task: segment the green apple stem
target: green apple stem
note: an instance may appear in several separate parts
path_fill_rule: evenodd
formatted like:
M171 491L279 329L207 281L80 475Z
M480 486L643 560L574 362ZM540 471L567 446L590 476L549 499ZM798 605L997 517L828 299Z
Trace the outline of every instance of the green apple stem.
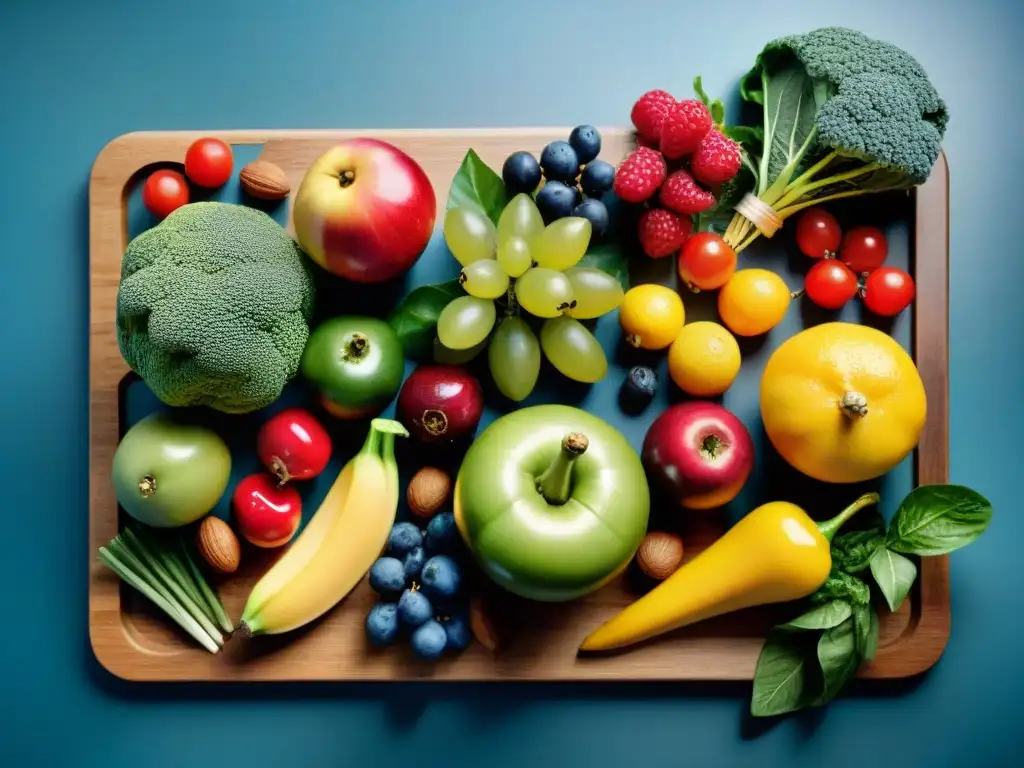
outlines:
M572 472L575 461L588 449L589 441L583 433L569 433L562 441L561 449L555 457L551 464L537 479L537 490L550 505L561 505L566 503L570 497L572 488Z

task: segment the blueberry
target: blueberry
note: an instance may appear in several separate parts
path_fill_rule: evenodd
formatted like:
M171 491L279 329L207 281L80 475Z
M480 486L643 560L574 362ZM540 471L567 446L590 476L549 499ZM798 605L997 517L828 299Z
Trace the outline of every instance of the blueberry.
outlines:
M397 606L393 603L377 603L368 613L365 623L365 628L367 636L374 645L381 647L387 646L394 642L398 634L399 626Z
M517 151L507 157L502 168L502 177L509 195L521 193L532 193L540 183L541 175L540 167L536 159L531 153L524 151Z
M422 533L416 525L410 522L402 522L394 525L390 533L388 543L388 553L397 558L403 558L408 552L422 544Z
M601 160L594 160L586 164L580 178L580 182L584 193L593 197L599 197L612 188L614 182L615 168L608 162Z
M583 164L588 163L599 155L601 147L601 137L597 129L590 125L580 125L573 129L569 138L569 142L577 154L579 163Z
M463 611L441 621L441 624L447 636L446 650L460 651L465 649L471 643L471 633L468 618Z
M578 205L572 210L571 215L575 217L582 217L587 219L591 222L592 228L592 236L595 240L604 236L608 230L609 222L609 214L605 205L601 200L594 198L588 198Z
M452 552L458 540L458 532L455 522L454 514L450 511L435 515L427 525L424 543L425 550L431 555Z
M436 555L427 560L420 575L420 581L423 592L433 601L439 603L445 603L451 601L458 595L461 584L461 574L457 563L451 558L445 555Z
M535 200L537 206L546 224L555 220L569 215L574 207L579 202L580 194L576 187L571 187L562 182L548 180L538 193Z
M576 151L568 142L559 140L548 144L541 153L540 166L547 180L569 181L575 179L580 169L580 163Z
M401 592L405 586L406 575L401 561L393 557L382 557L373 563L369 572L369 583L372 589L382 596L393 596Z
M432 661L437 659L444 653L447 642L447 636L445 631L438 621L432 619L425 622L414 631L410 639L410 645L415 655L422 659Z
M407 589L402 594L397 605L398 618L404 624L411 627L417 627L432 618L434 612L430 601L423 592Z
M653 398L657 389L658 379L656 372L647 366L634 366L629 371L620 391L620 404L625 412L636 415L647 407Z
M426 557L423 547L416 547L406 555L403 563L404 575L407 580L411 580L419 576Z

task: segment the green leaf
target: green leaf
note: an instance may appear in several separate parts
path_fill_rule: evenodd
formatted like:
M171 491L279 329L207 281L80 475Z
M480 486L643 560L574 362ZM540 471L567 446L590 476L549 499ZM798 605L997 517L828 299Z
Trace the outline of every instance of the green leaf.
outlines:
M860 579L845 572L834 565L826 582L808 599L814 604L821 604L836 600L845 600L854 605L867 605L870 601L870 590L867 584Z
M850 617L853 612L849 603L842 600L835 600L816 607L790 621L780 625L776 629L785 631L816 630L828 629L837 626Z
M861 530L851 530L840 534L834 539L831 552L833 564L848 573L857 573L867 568L873 555L878 548L884 545L886 528L884 519L877 511L873 510L869 513L864 513L863 517L871 519L868 527ZM857 522L863 522L859 517Z
M723 123L725 115L725 108L723 102L718 99L714 99L709 106L713 122L717 126Z
M704 90L702 86L702 76L696 76L693 81L693 88L695 93L701 102L710 108L711 103L707 93Z
M496 172L486 165L473 149L469 149L452 181L445 210L467 205L481 209L496 225L502 211L510 200L502 178Z
M824 632L818 642L817 654L823 680L823 688L821 694L814 702L814 706L821 706L832 700L855 675L860 665L861 656L857 653L854 620L852 616L841 624Z
M873 605L857 605L853 610L855 640L857 652L862 658L866 658L870 650L872 658L877 647L878 633L878 620Z
M807 697L805 692L806 674L806 653L796 636L773 632L767 639L760 653L755 670L750 708L751 715L758 717L776 715L797 710L805 706Z
M865 659L869 661L874 659L877 651L880 631L880 624L878 614L873 605L870 608L870 623L869 630L862 654Z
M426 285L416 288L398 304L386 319L397 334L401 342L406 356L413 360L425 360L432 354L437 322L439 316L444 307L454 299L465 294L457 279L445 283Z
M870 562L870 569L891 610L896 611L908 593L917 575L917 569L913 562L907 558L883 546L876 551Z
M739 144L750 153L759 155L763 146L764 140L764 130L762 126L732 125L730 126L724 126L723 131L726 136Z
M986 530L991 519L992 509L990 502L982 495L962 485L920 485L904 499L889 525L886 544L893 551L922 556L931 556L947 554L972 542Z
M624 291L628 291L630 286L628 259L621 245L613 242L602 244L590 247L578 265L595 268L605 272L620 282Z

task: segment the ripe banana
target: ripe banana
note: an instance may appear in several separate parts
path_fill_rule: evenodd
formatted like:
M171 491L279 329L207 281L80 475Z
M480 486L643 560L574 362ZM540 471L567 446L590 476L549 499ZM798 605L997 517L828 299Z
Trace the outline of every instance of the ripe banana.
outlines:
M311 520L286 552L253 588L245 607L239 628L243 635L278 634L293 630L320 617L345 597L359 582L383 550L396 516L399 497L397 467L394 455L395 435L409 436L404 427L395 420L373 419L364 446L343 468Z

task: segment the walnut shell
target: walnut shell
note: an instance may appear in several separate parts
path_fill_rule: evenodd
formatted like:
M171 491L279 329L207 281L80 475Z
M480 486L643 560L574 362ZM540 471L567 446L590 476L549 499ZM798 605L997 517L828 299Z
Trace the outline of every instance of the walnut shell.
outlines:
M244 191L255 198L265 200L282 200L290 195L290 186L287 176L279 167L267 161L256 160L243 168L239 176L240 183Z
M432 517L447 501L451 490L452 484L450 477L443 470L433 467L424 467L417 472L410 481L407 491L407 499L409 507L415 516L425 519Z
M197 550L207 564L217 572L227 574L235 572L240 564L241 552L240 542L231 527L221 519L211 515L203 519L198 529L196 537Z
M651 578L661 581L667 578L676 571L682 562L684 549L682 539L676 534L664 531L655 531L647 534L637 551L636 557L637 563L642 571Z

